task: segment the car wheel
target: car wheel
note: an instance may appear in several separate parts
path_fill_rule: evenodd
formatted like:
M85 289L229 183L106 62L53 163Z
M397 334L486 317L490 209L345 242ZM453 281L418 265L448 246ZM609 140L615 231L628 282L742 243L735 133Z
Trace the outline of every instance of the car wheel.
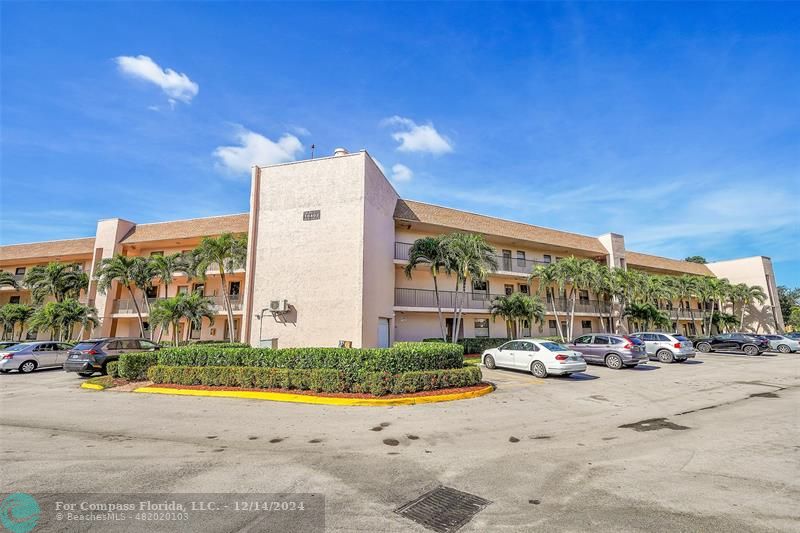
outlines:
M749 356L753 356L758 355L759 351L757 347L753 345L747 345L743 347L743 349L744 353Z
M532 375L538 378L544 378L548 376L546 368L543 363L539 361L534 361L531 366L531 371Z
M34 371L37 365L34 361L26 361L20 365L19 370L22 373L29 373Z
M778 346L777 350L781 353L786 354L786 353L790 353L791 350L789 346L782 344Z
M711 352L711 348L710 344L704 342L697 345L697 348L700 352L707 353Z
M618 369L622 368L623 364L622 359L618 355L614 354L608 354L605 359L605 363L608 368L614 369Z
M81 377L85 377L87 378L93 375L94 372L80 372L77 374Z
M494 356L488 355L484 357L484 364L486 368L491 369L495 369L496 367L495 361L493 357Z
M657 352L658 360L663 363L672 363L674 360L674 355L668 350L661 350Z

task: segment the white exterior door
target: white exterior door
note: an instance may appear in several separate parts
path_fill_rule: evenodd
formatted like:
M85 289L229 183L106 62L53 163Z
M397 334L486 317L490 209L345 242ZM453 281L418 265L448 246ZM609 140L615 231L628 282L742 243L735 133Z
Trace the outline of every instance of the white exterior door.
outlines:
M378 327L378 348L386 348L390 347L390 326L389 319L385 318L379 318Z

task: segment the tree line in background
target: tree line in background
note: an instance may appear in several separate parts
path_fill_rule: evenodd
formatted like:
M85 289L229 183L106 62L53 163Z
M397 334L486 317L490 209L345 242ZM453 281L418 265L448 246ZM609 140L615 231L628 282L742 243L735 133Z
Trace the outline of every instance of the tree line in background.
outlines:
M779 302L781 309L782 315L787 326L794 331L800 331L800 288L791 288L784 286L778 286L777 289Z
M582 290L596 294L594 305L604 329L620 333L625 318L636 329L649 329L651 325L670 330L682 311L688 313L693 324L697 312L704 331L742 329L749 304L756 302L762 303L768 298L761 287L730 283L727 279L692 275L674 276L649 274L641 271L613 268L590 259L571 256L549 264L535 266L529 276L529 281L537 280L540 288L536 294L515 293L494 297L489 311L493 319L500 317L506 322L508 337L516 337L522 323L543 323L546 313L554 315L558 335L564 340L573 339L576 308ZM457 342L468 282L486 280L498 267L496 252L481 235L458 233L420 238L414 241L409 250L405 274L410 279L416 269L424 266L432 275L441 336L444 341L448 338L440 296L440 286L443 276L455 283L455 289L452 325L452 341ZM701 305L696 309L689 305L693 297ZM558 301L566 304L566 312L559 311ZM562 316L566 319L566 328L562 327Z
M143 313L147 312L151 324L159 326L158 339L171 327L173 340L177 345L179 324L184 320L188 323L187 341L192 328L199 329L205 317L212 325L214 320L213 300L197 293L179 294L170 298L168 294L173 275L183 274L190 278L205 279L210 271L220 275L225 309L228 317L229 339L235 339L232 304L227 289L227 277L232 271L245 267L247 243L246 236L235 236L227 233L216 237L205 237L193 251L168 255L138 256L115 255L100 262L95 273L98 291L104 295L116 282L128 292L136 313L140 335L145 338ZM90 278L79 265L52 262L46 265L38 265L29 269L20 285L9 272L0 272L0 286L24 287L31 291L32 304L6 304L0 308L0 320L4 336L8 330L13 338L19 325L17 339L21 341L24 330L50 331L52 339L65 340L82 337L86 329L90 331L99 325L97 309L78 301L79 294L88 290ZM157 281L164 286L164 296L151 304L146 295L155 287ZM150 329L151 338L155 335L155 328ZM80 330L76 338L74 334L78 325ZM45 302L51 296L55 301Z

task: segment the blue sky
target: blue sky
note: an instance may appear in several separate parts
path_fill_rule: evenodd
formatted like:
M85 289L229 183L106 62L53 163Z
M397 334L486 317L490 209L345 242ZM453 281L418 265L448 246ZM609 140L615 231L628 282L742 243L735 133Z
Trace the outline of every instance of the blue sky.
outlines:
M262 163L307 158L313 142L319 154L330 154L335 147L365 148L378 159L403 197L594 235L612 231L625 234L628 248L677 258L700 253L713 260L761 254L773 257L779 284L800 285L798 190L800 163L800 4L646 4L560 3L492 4L42 3L2 3L2 196L0 202L3 244L93 235L96 219L119 216L139 223L247 211L250 158Z

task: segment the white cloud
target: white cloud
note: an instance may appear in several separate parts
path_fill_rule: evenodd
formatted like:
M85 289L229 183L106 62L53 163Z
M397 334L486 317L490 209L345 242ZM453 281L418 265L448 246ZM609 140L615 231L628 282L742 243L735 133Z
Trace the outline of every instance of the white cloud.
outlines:
M190 79L186 74L177 72L169 68L164 69L147 56L141 55L135 57L131 56L120 56L115 58L118 67L122 73L154 84L161 88L168 97L172 106L177 100L188 104L199 91L199 85Z
M286 133L275 141L241 126L236 136L239 143L239 146L220 146L214 151L214 155L218 160L218 165L232 173L239 174L249 172L252 164L265 165L281 163L295 160L298 154L303 151L304 147L298 138L292 134Z
M311 133L308 129L301 126L291 126L290 128L296 135L301 136L309 136L312 134Z
M426 152L434 154L441 154L448 153L453 151L453 144L448 138L440 134L430 122L422 125L418 125L411 119L398 116L394 116L388 118L383 121L384 125L394 126L398 127L398 131L392 132L392 138L401 144L396 148L400 151L409 152Z
M391 180L398 182L407 182L411 180L413 176L412 170L408 167L402 164L397 164L393 165L392 169L392 173Z

